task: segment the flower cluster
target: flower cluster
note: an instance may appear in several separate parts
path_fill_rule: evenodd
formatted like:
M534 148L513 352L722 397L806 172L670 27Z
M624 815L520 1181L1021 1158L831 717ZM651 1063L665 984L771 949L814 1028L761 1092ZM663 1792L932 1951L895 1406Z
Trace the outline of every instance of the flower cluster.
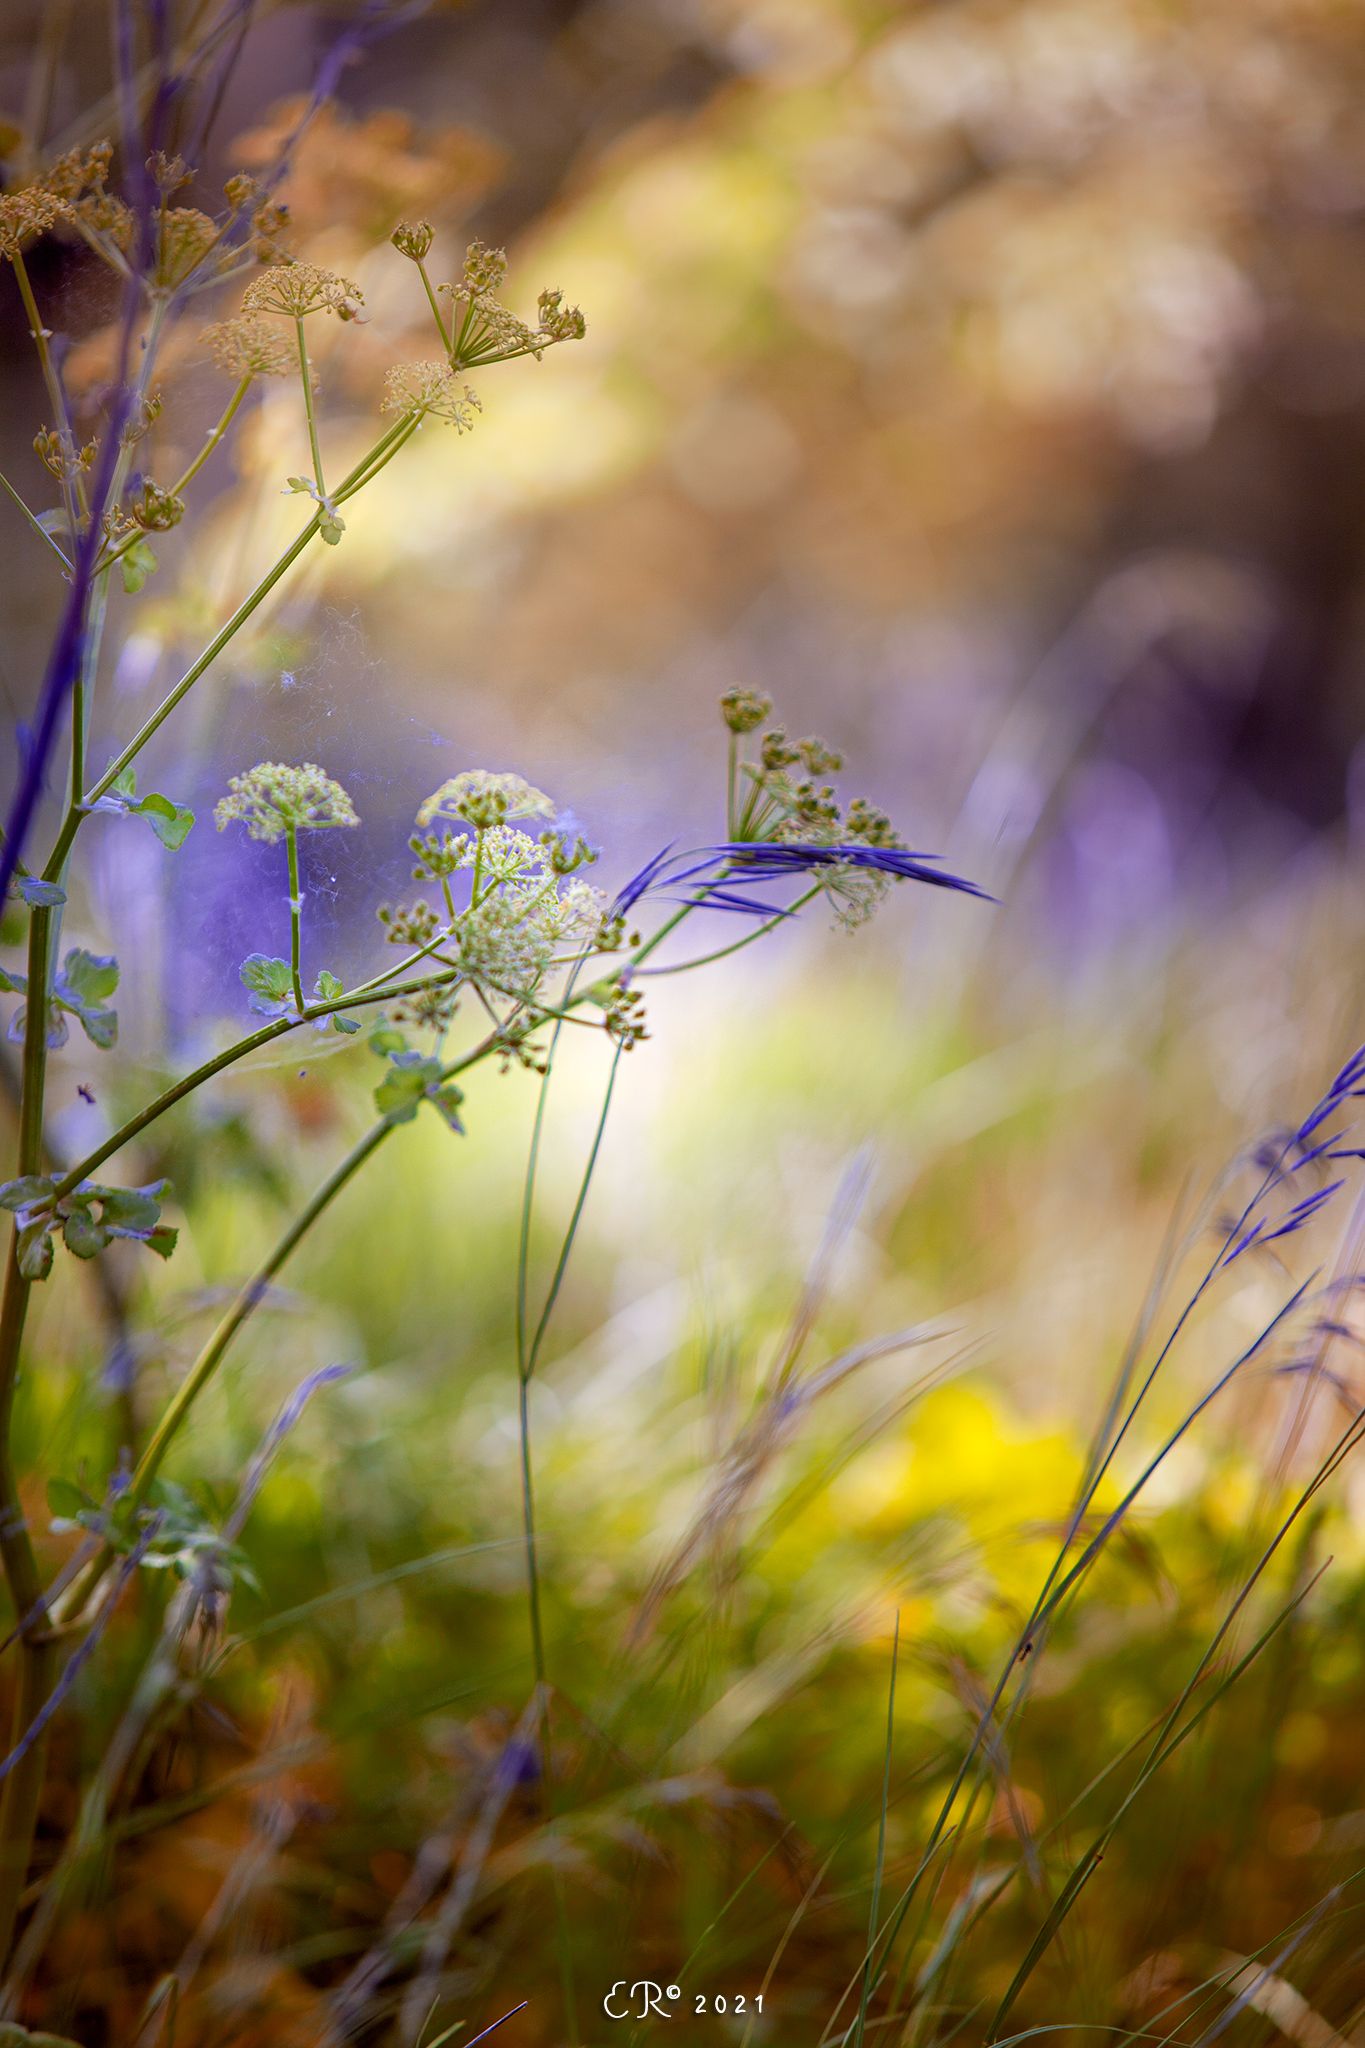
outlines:
M287 332L264 317L243 315L205 328L202 336L216 364L238 381L260 375L271 376L290 375L298 369L298 357Z
M555 807L553 800L516 773L481 770L466 771L448 780L418 809L417 823L425 828L439 817L452 817L481 831L517 818L554 817Z
M533 328L505 307L496 296L506 274L507 256L477 240L469 246L459 282L442 284L438 289L452 301L453 320L448 351L452 368L461 369L530 355L539 360L548 347L567 340L581 339L587 327L580 309L565 305L561 291L548 289L539 295L536 324Z
M393 365L387 373L383 410L411 416L439 418L454 426L458 432L468 431L474 423L474 412L482 410L481 400L469 385L461 383L445 360L424 360Z
M426 827L448 816L463 830L429 829L409 841L416 858L414 878L439 883L446 910L445 923L425 901L379 911L391 940L430 950L438 936L443 940L440 958L455 961L463 978L490 992L525 997L561 955L596 947L603 933L605 904L601 893L576 876L596 856L581 837L547 828L537 839L511 820L553 817L554 804L547 795L514 773L473 769L448 780L421 806L417 822ZM457 912L450 881L461 873L469 875L469 903Z
M26 244L62 224L80 225L89 210L110 199L103 190L113 152L109 144L102 143L89 150L73 150L58 158L43 175L0 196L0 256L14 261Z
M345 320L359 319L364 297L357 285L309 261L290 261L271 266L251 281L243 297L242 310L245 315L272 314L299 320L321 310Z
M289 765L266 762L230 779L229 792L215 807L215 823L220 831L233 822L241 822L252 839L272 843L301 830L357 826L360 822L346 790L315 764Z
M803 879L829 901L840 923L850 928L867 921L894 880L908 880L986 898L976 883L938 868L935 856L907 849L884 812L860 797L842 810L832 785L818 779L839 771L842 759L819 739L790 740L779 727L761 734L756 761L741 760L733 743L727 841L677 856L669 849L654 857L619 892L612 909L622 920L650 893L681 890L683 903L771 921L789 914L783 905L751 892L758 885ZM758 730L771 713L771 702L753 692L734 689L721 699L722 716L735 741ZM744 792L737 786L736 769L744 779Z

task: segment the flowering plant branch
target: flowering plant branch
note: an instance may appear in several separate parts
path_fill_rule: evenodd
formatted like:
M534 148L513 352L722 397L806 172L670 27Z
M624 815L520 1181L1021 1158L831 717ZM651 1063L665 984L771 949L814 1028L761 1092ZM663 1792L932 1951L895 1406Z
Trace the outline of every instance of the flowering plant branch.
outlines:
M541 1087L526 1181L516 1292L523 1518L532 1655L542 1707L548 1683L536 1550L529 1398L599 1158L620 1060L647 1037L643 978L695 969L777 930L822 896L845 925L861 923L898 879L981 894L903 845L883 814L859 799L843 810L828 779L841 765L823 741L789 741L753 691L731 691L722 703L730 750L724 836L686 856L665 849L609 898L587 879L598 853L560 819L554 801L515 772L468 770L447 780L415 809L411 900L380 908L383 942L399 951L352 990L308 957L304 839L360 823L348 790L320 764L262 761L231 778L215 822L283 850L288 948L249 953L239 977L257 1026L159 1092L73 1167L50 1170L44 1130L49 1056L76 1026L103 1051L117 1044L118 960L59 940L81 873L75 859L86 819L97 813L141 820L173 857L196 823L188 805L136 781L141 754L313 543L341 545L347 508L431 420L468 432L482 404L465 377L581 338L583 315L547 290L528 324L501 303L507 258L475 241L453 283L432 284L430 226L402 224L391 241L417 270L439 354L390 368L383 403L390 420L351 470L330 483L308 324L364 317L358 286L285 250L283 209L250 179L230 180L220 216L169 202L192 177L182 162L154 153L147 168L155 199L143 221L109 185L114 153L105 146L64 158L0 201L0 241L33 331L53 418L35 443L60 502L41 512L9 481L4 487L71 585L53 662L73 664L67 792L51 847L41 865L25 864L30 818L22 803L4 852L28 929L25 964L0 968L0 989L20 998L9 1031L23 1045L17 1162L0 1195L12 1221L0 1315L0 1560L14 1613L19 1676L9 1754L0 1761L0 1963L11 1952L44 1781L46 1730L63 1693L56 1660L62 1638L81 1637L83 1662L121 1589L144 1571L211 1554L229 1590L236 1555L224 1532L201 1526L162 1472L188 1417L291 1256L393 1133L429 1111L460 1134L468 1075L487 1064L536 1073ZM168 1260L176 1250L173 1191L163 1179L124 1184L96 1178L172 1109L274 1039L303 1028L364 1040L380 1065L372 1121L240 1286L148 1435L99 1501L61 1474L47 1475L66 1524L84 1531L84 1548L56 1583L44 1585L20 1496L10 1431L31 1293L59 1268L58 1250L89 1263L123 1240ZM90 772L87 741L113 577L134 600L159 568L153 538L182 526L202 467L245 412L261 379L296 377L310 473L288 476L283 488L312 501L307 521L105 768ZM106 437L81 445L25 266L25 248L53 229L77 233L123 281L141 345L139 370ZM596 1031L612 1050L601 1115L544 1301L532 1312L529 1250L537 1166L556 1049L568 1026ZM231 380L231 394L198 453L164 488L136 465L155 444L162 403L153 386L160 346L189 301L250 271L239 310L206 329L206 347ZM700 912L744 920L742 936L678 961L655 960L666 940Z

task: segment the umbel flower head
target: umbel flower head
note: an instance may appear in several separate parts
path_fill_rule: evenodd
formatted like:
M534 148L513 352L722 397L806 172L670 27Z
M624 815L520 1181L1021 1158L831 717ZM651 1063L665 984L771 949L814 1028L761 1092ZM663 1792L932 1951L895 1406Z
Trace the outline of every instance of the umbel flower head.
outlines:
M454 426L458 432L468 431L474 423L474 412L482 410L481 400L470 386L461 383L443 359L402 363L392 366L387 373L383 411L439 418Z
M453 301L453 327L450 339L450 362L457 370L531 354L539 361L546 349L562 341L581 339L587 329L584 317L577 307L565 306L562 291L546 290L539 295L536 326L529 325L500 303L496 296L507 271L506 254L477 240L468 248L460 280L438 288Z
M216 364L237 380L259 375L274 376L294 374L298 368L298 356L288 332L264 317L244 315L206 327L201 338L207 344Z
M486 830L514 819L532 817L554 818L555 808L553 800L516 773L471 769L448 780L423 803L417 814L418 825L426 827L439 817L457 818L478 830Z
M321 310L345 320L358 319L364 296L357 285L313 263L292 261L267 268L249 284L243 298L242 310L246 315L264 313L299 319Z
M220 831L233 822L242 822L251 838L269 843L277 842L288 833L306 830L357 826L360 822L346 790L314 763L297 766L266 762L230 779L229 792L215 807L215 823Z

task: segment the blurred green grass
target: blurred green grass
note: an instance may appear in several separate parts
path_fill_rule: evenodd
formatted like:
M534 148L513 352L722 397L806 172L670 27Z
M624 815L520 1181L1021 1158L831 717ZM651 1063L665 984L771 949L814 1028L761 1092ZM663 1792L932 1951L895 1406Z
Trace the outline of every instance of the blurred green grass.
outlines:
M786 1937L759 2039L814 2041L861 1957L877 1830L893 1617L902 1637L885 1868L889 1899L909 1874L1000 1663L1054 1557L1100 1409L1177 1217L1262 1128L1306 1107L1359 990L1359 915L1348 871L1324 866L1284 907L1254 964L1259 1052L1228 1038L1252 997L1243 929L1191 931L1134 986L1122 955L1079 980L1027 959L1008 911L984 941L930 926L910 950L897 902L869 944L817 939L702 991L662 981L650 993L657 1040L632 1056L532 1407L557 1771L555 1818L522 1785L495 1835L455 1952L472 2011L532 1999L520 2039L554 2039L550 1871L563 1873L583 2011L621 1975L674 1977L699 1941L688 1984L753 1992ZM168 1868L223 1869L251 1835L247 1780L274 1752L301 1817L248 1915L255 1969L292 1987L304 2030L411 1873L422 1845L475 1797L532 1691L519 1526L510 1260L533 1087L515 1073L472 1092L463 1139L416 1125L343 1200L202 1406L174 1461L220 1511L285 1394L318 1364L352 1363L290 1436L246 1528L261 1595L239 1590L195 1704L148 1745L104 1940L133 1943L149 1895L162 1899L152 1947L204 1909L205 1891L168 1886ZM1171 1459L1055 1626L1007 1748L912 1925L910 1985L956 1928L954 1951L908 2038L976 2038L1064 1877L1195 1664L1332 1418L1333 1391L1319 1385L1292 1444L1303 1383L1250 1372ZM1350 1469L1295 1531L1228 1643L1239 1652L1330 1556L1331 1570L1135 1807L1011 2022L1134 2027L1232 1953L1251 1954L1348 1876L1364 1835L1355 1739L1365 1687L1357 1621L1365 1567ZM224 1093L236 1120L168 1126L152 1164L184 1182L190 1227L174 1269L135 1280L156 1296L136 1400L153 1413L216 1295L266 1246L285 1212L256 1147L304 1191L344 1145L373 1077L364 1047L243 1076ZM27 1393L24 1427L48 1469L100 1471L111 1428L78 1272L40 1304L45 1377ZM1201 1317L1097 1505L1102 1510L1273 1306L1283 1273L1267 1258ZM735 1454L803 1289L822 1271L805 1361L811 1370L900 1330L918 1334L814 1398L751 1465ZM594 1044L559 1071L532 1266L544 1284L588 1144L605 1067ZM99 1755L155 1615L145 1594L114 1630L62 1742ZM1365 1995L1351 1888L1297 1948L1294 1980L1341 2015ZM867 1199L823 1272L821 1240L851 1178L867 1172ZM1197 1229L1163 1280L1167 1317L1211 1240ZM737 2039L734 2017L694 2022L696 2039ZM1353 1347L1338 1343L1332 1367L1355 1385ZM977 1926L970 1905L1009 1882Z

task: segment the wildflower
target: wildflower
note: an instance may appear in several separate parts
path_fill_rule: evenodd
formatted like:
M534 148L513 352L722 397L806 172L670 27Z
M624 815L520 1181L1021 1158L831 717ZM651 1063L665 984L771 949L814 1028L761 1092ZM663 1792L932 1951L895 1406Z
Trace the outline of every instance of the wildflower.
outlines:
M221 232L211 217L195 208L172 208L159 214L157 244L153 273L155 282L162 287L171 288L183 284L219 241Z
M233 821L244 823L250 838L275 844L288 833L308 829L357 826L359 821L349 796L343 787L312 762L296 766L266 762L230 779L229 792L215 807L215 822L220 831Z
M553 878L530 866L536 842L526 840L533 853L527 857L503 847L498 864L498 884L490 888L460 916L452 930L452 946L457 950L461 969L467 978L500 993L524 995L536 986L562 947L586 942L596 930L603 912L600 894L585 883L571 882L560 892Z
M381 924L385 927L390 943L425 948L441 929L441 921L430 904L420 899L409 905L381 905L376 914Z
M560 829L544 832L538 838L549 869L558 877L568 877L580 867L594 863L598 857L597 851L579 834Z
M538 334L551 342L583 338L586 332L586 319L578 307L564 305L562 291L547 289L540 293L538 301Z
M642 991L619 981L611 985L603 1003L604 1025L608 1035L624 1051L629 1051L648 1036Z
M278 237L289 224L289 208L265 195L259 180L247 173L237 173L227 180L223 189L229 208L235 216L250 210L251 224L255 238L254 251L259 261L268 262L281 257L281 253L276 246Z
M481 770L465 771L447 781L423 803L416 816L419 826L429 826L438 816L454 816L481 831L516 818L554 816L554 801L516 773Z
M0 194L0 255L11 260L20 255L26 243L46 233L60 221L69 217L70 209L66 202L41 186L33 186L10 193Z
M734 688L725 693L720 700L724 721L731 732L737 735L747 734L761 726L772 710L771 700L750 689Z
M180 155L170 155L161 150L155 150L146 161L146 168L160 194L163 198L180 189L191 181L193 173Z
M546 348L560 342L583 337L587 327L580 309L564 305L562 292L550 288L539 295L536 327L530 326L498 301L495 295L507 272L507 256L477 240L468 248L459 283L440 285L439 290L464 309L458 312L449 354L452 365L458 368L500 361L528 353L540 359Z
M263 317L239 316L206 328L202 335L216 364L236 379L259 375L275 376L292 374L298 367L297 356L287 333Z
M412 872L415 880L446 879L461 866L460 857L464 841L446 832L433 832L414 834L407 843L418 861Z
M357 318L364 296L355 284L312 263L290 262L269 268L249 284L244 295L242 311L247 314L268 313L299 319L318 311L324 311L346 320Z
M133 212L124 201L101 187L81 197L72 204L72 215L78 226L98 242L106 242L125 255L132 250L136 236L136 222Z
M383 410L418 416L430 415L445 420L461 432L472 428L474 412L482 410L481 401L470 386L460 384L447 363L441 359L395 364L387 373Z
M34 438L33 449L50 473L60 480L71 478L78 472L88 472L93 465L98 450L97 443L92 440L78 449L69 433L44 426Z
M772 881L817 877L827 891L853 908L867 899L855 877L865 877L870 883L911 880L993 901L989 894L971 881L937 867L936 857L898 847L873 846L848 840L832 844L780 841L729 841L691 854L671 856L667 849L648 863L619 891L612 909L622 918L647 895L660 889L692 886L691 900L695 905L766 918L782 914L781 907L743 894L732 883L746 888Z
M113 156L112 144L104 140L85 151L77 147L62 154L52 163L33 189L41 188L60 201L74 202L88 192L103 190Z
M73 149L58 157L41 176L11 192L0 194L0 256L12 259L20 254L25 243L46 233L59 224L81 218L84 209L93 199L108 198L103 189L112 156L111 146L104 141L87 150Z
M434 236L433 228L429 222L422 221L414 223L400 223L389 238L396 249L416 264L424 261L430 250Z
M127 501L125 508L128 517L135 526L145 531L163 531L171 529L180 522L184 513L184 501L170 492L160 488L150 479L145 479L137 493Z
M121 429L121 442L124 447L131 448L147 434L161 416L164 409L164 401L159 393L150 393L139 400L132 414Z
M463 267L462 278L465 295L471 297L494 294L505 279L509 261L504 250L491 248L477 237L468 247Z

